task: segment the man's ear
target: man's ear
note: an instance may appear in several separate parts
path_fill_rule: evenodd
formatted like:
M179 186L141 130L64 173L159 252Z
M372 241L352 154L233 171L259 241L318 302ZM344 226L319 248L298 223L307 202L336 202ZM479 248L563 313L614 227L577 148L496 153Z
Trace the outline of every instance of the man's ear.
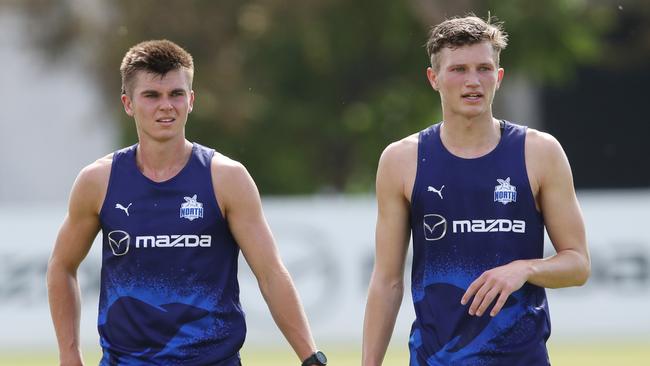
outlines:
M426 72L427 74L427 78L432 88L437 91L439 90L438 83L437 73L434 71L432 67L428 67Z
M133 117L134 113L133 108L133 103L130 97L126 94L122 94L121 96L121 100L124 107L125 112L131 117Z
M496 89L498 90L503 79L504 75L504 70L503 68L499 68L497 72L498 72L497 76L497 80Z
M193 105L195 98L195 94L193 90L190 90L189 108L188 113L191 113L193 109Z

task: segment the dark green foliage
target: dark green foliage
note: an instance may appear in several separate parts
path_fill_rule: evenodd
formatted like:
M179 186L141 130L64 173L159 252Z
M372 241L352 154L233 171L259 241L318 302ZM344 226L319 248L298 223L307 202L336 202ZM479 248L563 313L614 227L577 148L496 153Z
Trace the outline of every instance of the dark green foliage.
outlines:
M384 147L437 121L441 115L438 96L429 86L424 73L429 61L423 48L429 27L447 15L462 15L471 10L483 18L490 12L504 22L510 37L510 45L502 54L502 67L521 70L539 81L558 82L570 76L576 64L593 60L599 55L599 36L613 21L617 9L612 5L587 5L591 2L558 0L540 1L496 0L459 2L473 7L466 9L450 2L375 0L318 0L202 1L122 0L107 2L106 24L89 28L82 19L84 13L72 11L70 1L18 3L40 18L51 18L47 10L57 9L67 19L48 22L60 28L49 33L61 44L47 49L60 51L78 29L80 39L88 39L91 32L99 43L92 49L94 69L89 72L98 77L105 89L107 99L124 126L123 143L128 144L135 142L135 130L119 104L119 66L121 58L129 47L141 40L167 38L185 47L194 57L196 102L187 127L188 138L212 147L246 165L264 194L299 194L319 192L372 192L377 161ZM48 32L41 32L38 39L47 39Z

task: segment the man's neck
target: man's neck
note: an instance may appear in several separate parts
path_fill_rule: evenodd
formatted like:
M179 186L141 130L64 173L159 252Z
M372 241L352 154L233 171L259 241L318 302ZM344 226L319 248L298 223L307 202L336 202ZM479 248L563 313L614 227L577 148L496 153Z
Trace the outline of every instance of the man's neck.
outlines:
M145 176L154 181L161 182L170 179L179 173L186 164L190 157L192 149L192 143L184 139L171 140L163 142L151 141L146 139L140 140L137 149L136 158L136 162L139 169Z
M475 118L455 118L445 119L441 127L441 139L444 146L454 155L464 158L474 158L482 156L493 150L497 145L500 139L500 130L499 121L493 118L491 114L487 116L479 116Z

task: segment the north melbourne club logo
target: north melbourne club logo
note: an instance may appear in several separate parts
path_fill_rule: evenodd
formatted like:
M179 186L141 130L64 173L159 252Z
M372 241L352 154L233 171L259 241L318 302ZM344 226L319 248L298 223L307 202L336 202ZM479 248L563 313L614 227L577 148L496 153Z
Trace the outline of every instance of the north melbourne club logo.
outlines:
M516 202L517 196L516 187L510 184L510 176L504 180L502 179L496 179L499 185L495 186L494 195L494 202L499 202L505 205L510 202Z
M181 204L180 211L180 218L185 218L192 221L198 218L203 218L203 204L197 201L197 196L196 194L191 197L184 197L186 202Z

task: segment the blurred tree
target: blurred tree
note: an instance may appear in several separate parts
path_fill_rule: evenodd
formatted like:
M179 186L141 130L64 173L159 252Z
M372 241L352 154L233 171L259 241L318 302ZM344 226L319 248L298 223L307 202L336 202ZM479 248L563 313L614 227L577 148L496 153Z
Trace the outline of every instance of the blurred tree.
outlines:
M489 12L504 21L511 40L501 59L505 67L519 70L540 81L558 82L570 76L576 64L593 61L599 56L601 35L614 21L615 7L608 1L551 0L543 2L516 0L461 0L453 2L370 0L318 0L196 1L147 0L79 3L71 0L47 1L30 0L25 2L11 2L45 24L34 38L53 56L91 34L99 42L91 46L86 41L87 53L94 56L92 64L124 125L124 143L135 142L135 131L119 106L119 66L122 56L130 46L142 40L168 38L180 44L195 56L196 72L194 87L197 97L187 130L189 138L213 147L247 165L264 194L287 194L325 192L367 192L372 190L378 156L387 144L425 127L441 118L438 99L427 83L424 70L429 65L424 48L429 27L448 16L465 14L471 11L485 18ZM91 4L102 11L89 12Z

